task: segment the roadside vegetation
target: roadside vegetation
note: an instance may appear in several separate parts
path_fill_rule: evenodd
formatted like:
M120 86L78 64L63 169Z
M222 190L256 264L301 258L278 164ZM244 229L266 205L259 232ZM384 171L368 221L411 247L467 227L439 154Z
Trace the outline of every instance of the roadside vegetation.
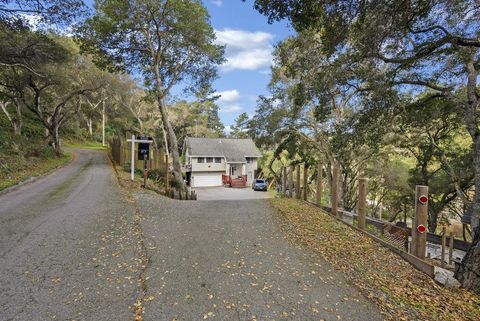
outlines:
M472 245L455 275L467 289L480 293L480 92L479 84L480 62L480 9L476 1L340 1L292 0L280 1L256 0L254 7L271 22L287 20L295 31L293 35L279 42L275 48L269 94L258 98L255 116L238 120L238 126L266 151L261 173L279 186L281 167L302 164L311 166L309 182L313 182L319 174L326 178L327 190L331 189L334 164L340 167L339 205L347 210L354 210L357 206L358 178L368 178L368 215L394 222L412 222L415 200L415 185L429 186L428 230L435 233L443 227L455 231L456 237L472 241ZM320 174L317 169L318 162L323 165Z
M42 127L38 125L35 121L26 117L24 119L24 135L14 135L9 128L9 123L5 116L0 113L0 191L32 177L39 176L57 168L69 162L72 158L71 153L65 153L61 156L57 157L53 148L44 142Z
M184 184L180 168L179 147L186 136L195 134L211 137L224 136L224 127L219 118L215 95L209 83L216 77L216 64L223 61L223 48L214 44L213 30L209 23L207 10L197 1L177 1L165 2L137 1L139 6L121 6L119 1L99 1L95 13L80 0L63 1L52 0L28 1L5 1L0 4L0 111L1 130L0 171L1 186L8 186L66 161L65 148L103 149L102 140L106 143L114 136L123 138L131 134L154 137L154 148L162 148L172 154L174 179L179 186ZM169 37L168 48L158 48L157 54L148 52L148 38L141 28L146 26L142 21L149 21L149 28L154 28L157 17L150 12L169 12L163 31L150 45L163 44L162 37ZM131 39L129 52L101 49L123 38L128 29L139 35L140 39ZM169 93L170 88L182 85L197 98L192 101L173 99ZM139 21L121 20L131 14L138 17ZM107 29L101 19L111 19ZM121 9L126 11L118 15L111 8ZM144 68L145 61L149 61L151 68ZM135 80L129 73L137 75ZM192 81L186 85L186 78ZM145 47L139 49L138 43Z
M480 313L480 297L463 289L449 289L437 284L427 275L415 269L399 256L375 242L366 236L337 221L328 214L314 206L292 198L281 198L270 201L278 214L281 227L290 241L306 246L339 270L343 272L352 285L356 286L364 295L376 304L387 320L433 320L472 321L477 320ZM328 278L320 274L320 278Z
M325 177L325 195L332 187L332 167L340 165L339 206L352 211L357 207L358 178L368 177L368 214L394 222L409 222L414 215L414 185L429 185L428 230L434 233L446 225L455 227L456 237L472 241L472 245L455 275L465 288L480 293L480 49L480 8L477 1L382 1L254 0L254 8L269 21L287 20L294 32L275 46L268 95L258 97L254 116L243 113L237 117L229 135L240 138L251 137L264 153L258 176L268 180L273 190L280 184L280 169L300 164L315 166L307 180L313 185L318 174ZM226 135L219 117L218 96L211 84L217 76L217 66L224 62L224 48L217 45L207 9L200 0L96 0L94 9L88 8L82 0L3 0L0 6L0 188L68 161L64 146L100 148L99 142L116 137L124 138L132 134L153 137L155 148L162 148L169 156L174 181L179 188L184 188L180 154L186 136L221 137ZM189 99L179 99L171 93L182 89Z

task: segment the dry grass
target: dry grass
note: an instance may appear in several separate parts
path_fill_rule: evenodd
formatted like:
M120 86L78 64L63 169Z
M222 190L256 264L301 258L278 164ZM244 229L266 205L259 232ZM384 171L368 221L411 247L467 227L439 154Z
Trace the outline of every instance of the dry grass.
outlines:
M473 294L463 289L447 289L437 284L425 274L417 270L403 259L366 236L338 222L321 210L313 206L294 199L283 198L272 200L272 204L278 211L282 228L290 240L304 244L320 255L337 269L343 271L352 284L356 286L361 292L376 304L387 320L480 320L480 297Z

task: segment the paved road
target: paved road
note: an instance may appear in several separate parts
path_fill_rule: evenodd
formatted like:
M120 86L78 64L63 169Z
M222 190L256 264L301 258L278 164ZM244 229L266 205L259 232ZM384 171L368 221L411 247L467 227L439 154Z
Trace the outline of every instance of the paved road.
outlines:
M250 188L236 188L214 187L205 187L201 188L194 188L197 194L198 200L236 200L259 199L263 199L272 198L273 194L270 192L254 191Z
M131 206L120 197L113 173L107 163L103 152L93 151L79 151L73 163L40 180L0 197L0 320L131 320L133 314L127 307L131 305L137 287L135 279L137 275L135 257L136 240L131 231Z
M274 215L266 200L204 201L176 201L146 192L134 194L142 214L143 238L151 261L146 270L145 320L278 320L381 320L379 312L323 260L315 257L307 250L293 246L285 240L276 225ZM70 165L42 179L0 197L0 320L103 320L133 320L133 313L128 307L132 305L137 294L138 260L138 240L134 232L133 220L134 206L122 196L103 153L94 151L79 151L76 160Z
M291 320L342 320L375 321L383 319L375 306L366 300L337 272L325 261L312 255L308 250L293 246L284 239L275 222L275 217L266 200L209 201L177 201L143 193L135 195L144 217L143 226L145 241L151 261L147 271L147 298L152 300L145 305L145 320Z

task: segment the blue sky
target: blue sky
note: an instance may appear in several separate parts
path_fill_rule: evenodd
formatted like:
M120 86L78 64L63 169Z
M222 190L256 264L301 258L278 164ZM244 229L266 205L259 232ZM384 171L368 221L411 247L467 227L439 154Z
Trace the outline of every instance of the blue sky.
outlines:
M267 86L270 79L270 68L272 60L271 53L275 44L294 32L285 21L269 24L266 17L258 13L253 7L253 0L248 0L244 2L240 0L203 0L211 15L211 22L216 33L218 43L226 46L226 63L219 67L219 78L214 82L213 87L221 96L217 102L220 107L220 118L226 127L227 131L239 114L246 112L253 117L258 96L262 94L268 94ZM175 97L186 99L191 98L179 96L180 90L174 90ZM93 0L86 0L87 5L92 6Z
M212 23L217 35L217 42L226 46L226 63L219 68L219 78L214 83L214 88L222 95L217 103L221 106L220 117L226 126L232 125L236 116L245 111L250 115L254 114L257 97L262 94L268 94L267 86L270 79L271 54L274 44L293 33L291 29L286 22L280 22L269 25L266 17L253 10L253 0L248 0L244 3L240 0L203 0L210 13Z

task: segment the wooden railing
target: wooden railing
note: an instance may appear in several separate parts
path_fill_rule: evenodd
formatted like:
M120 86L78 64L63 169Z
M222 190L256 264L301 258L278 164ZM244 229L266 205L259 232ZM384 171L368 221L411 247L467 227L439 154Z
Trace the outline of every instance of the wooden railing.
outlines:
M247 176L245 175L235 178L232 178L232 177L228 175L222 174L222 182L224 186L228 186L234 188L242 188L247 187Z

